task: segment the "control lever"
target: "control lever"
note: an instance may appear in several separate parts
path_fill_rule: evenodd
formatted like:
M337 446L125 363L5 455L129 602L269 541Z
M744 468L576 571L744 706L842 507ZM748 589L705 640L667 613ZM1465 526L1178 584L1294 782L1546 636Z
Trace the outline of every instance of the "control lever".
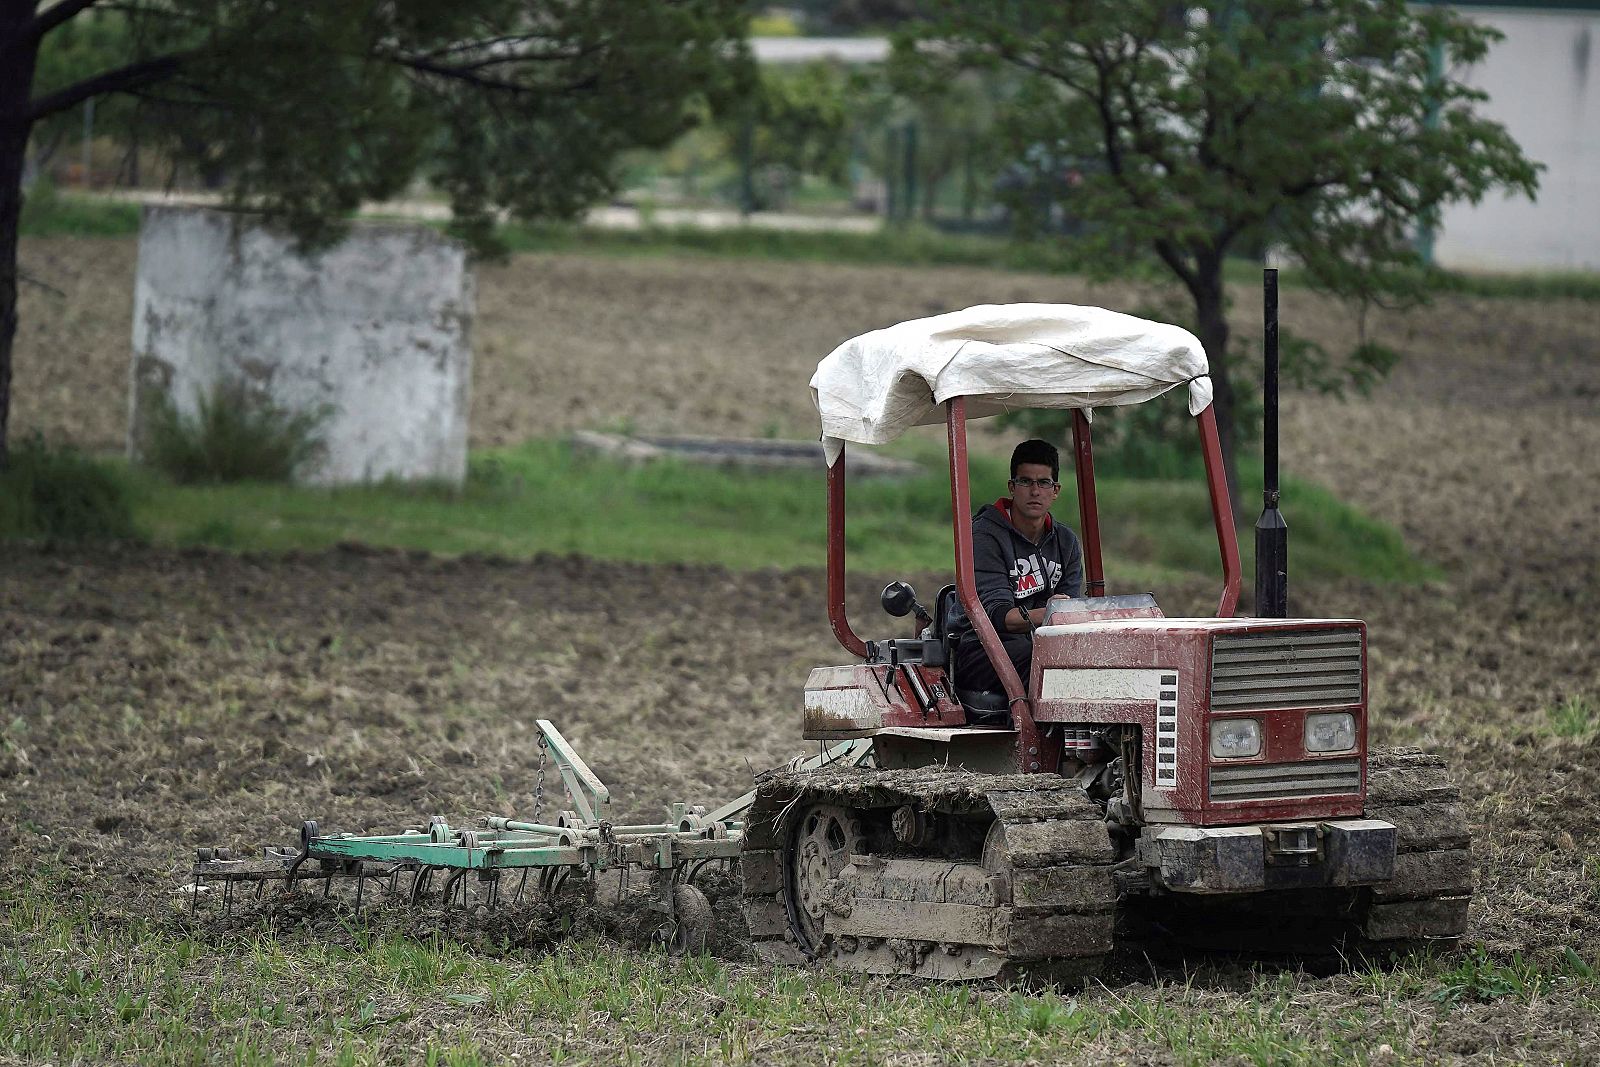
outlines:
M902 581L896 581L888 584L881 593L881 602L884 610L893 617L903 617L914 612L917 622L923 627L931 626L933 620L926 608L917 600L913 587Z

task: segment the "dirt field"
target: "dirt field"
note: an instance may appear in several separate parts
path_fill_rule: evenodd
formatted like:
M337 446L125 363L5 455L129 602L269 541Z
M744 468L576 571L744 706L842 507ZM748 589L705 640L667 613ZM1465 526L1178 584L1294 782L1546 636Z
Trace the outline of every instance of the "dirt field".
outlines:
M807 667L839 658L820 609L820 574L601 564L575 558L449 561L351 550L288 560L149 550L62 552L10 548L0 564L0 894L40 892L80 903L97 923L175 922L171 874L200 845L290 840L303 817L348 830L408 826L432 811L464 815L524 811L535 767L528 732L535 717L555 719L630 812L649 813L668 800L719 800L746 788L750 772L799 752L797 697ZM1369 619L1376 738L1436 747L1451 757L1469 802L1480 872L1470 938L1491 960L1560 969L1567 951L1600 962L1600 741L1554 735L1547 710L1572 697L1600 706L1600 650L1592 626L1600 585L1600 304L1449 300L1425 311L1375 317L1368 330L1409 357L1371 400L1293 399L1286 407L1285 463L1393 523L1448 576L1429 589L1294 583L1295 611ZM1017 274L526 256L482 275L473 440L496 444L588 425L738 433L806 431L810 366L843 336L900 318L987 300L1051 299L1124 304L1139 294ZM104 448L121 441L132 243L37 240L24 246L25 266L67 294L28 293L17 370L15 423ZM1424 983L1406 993L1339 976L1295 979L1295 997L1348 1006L1372 1062L1583 1059L1600 1041L1591 996L1502 996L1452 1007ZM1250 1000L1224 972L1204 972L1196 985L1137 985L1083 995L1149 1007L1173 997L1209 1012ZM1285 322L1325 342L1350 341L1354 327L1316 297L1286 292ZM1072 1052L1147 1062L1190 1061L1180 1042L1101 1035ZM913 1034L900 1049L931 1063L953 1050ZM397 1030L398 1051L416 1053L422 1020ZM885 575L855 582L858 618ZM889 985L884 995L910 1002L923 994Z

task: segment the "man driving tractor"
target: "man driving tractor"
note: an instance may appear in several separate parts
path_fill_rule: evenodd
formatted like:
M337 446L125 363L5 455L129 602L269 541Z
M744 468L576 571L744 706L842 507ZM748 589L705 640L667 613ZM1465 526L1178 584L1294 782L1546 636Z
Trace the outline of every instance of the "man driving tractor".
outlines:
M1020 677L1026 682L1031 664L1033 630L1044 622L1044 608L1051 595L1081 596L1083 584L1082 547L1076 534L1049 513L1059 491L1060 462L1057 447L1035 438L1018 444L1011 455L1008 486L1012 494L980 509L973 521L974 570L978 595ZM990 691L1000 689L999 677L964 613L958 613L954 628L961 635L954 656L956 684L965 691Z

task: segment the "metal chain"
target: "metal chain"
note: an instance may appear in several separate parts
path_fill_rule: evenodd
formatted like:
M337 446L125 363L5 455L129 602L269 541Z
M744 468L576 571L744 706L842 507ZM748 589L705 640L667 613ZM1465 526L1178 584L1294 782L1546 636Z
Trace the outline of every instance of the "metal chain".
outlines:
M535 823L539 822L542 809L546 760L548 755L548 748L546 739L542 733L538 741L540 752L540 757L534 801L534 808L531 821Z

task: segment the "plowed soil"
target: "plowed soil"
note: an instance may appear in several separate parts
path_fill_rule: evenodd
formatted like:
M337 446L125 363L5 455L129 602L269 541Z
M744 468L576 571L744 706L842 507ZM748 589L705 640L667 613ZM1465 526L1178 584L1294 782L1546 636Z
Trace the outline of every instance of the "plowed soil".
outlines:
M290 842L306 816L333 830L401 829L434 812L458 817L526 812L538 774L532 720L552 718L611 787L620 813L652 815L671 800L720 801L748 788L751 774L800 752L798 697L808 667L841 659L822 614L819 571L733 573L712 567L624 565L569 558L447 560L350 548L321 555L264 558L156 549L72 551L9 547L0 561L0 880L49 878L53 893L93 894L104 914L173 915L178 873L198 846ZM1400 370L1368 400L1293 397L1286 408L1285 464L1395 524L1447 577L1429 588L1294 583L1291 608L1298 614L1351 615L1369 620L1375 739L1432 746L1448 756L1468 800L1480 873L1469 938L1497 961L1600 957L1600 741L1555 734L1548 711L1569 698L1600 706L1600 649L1592 623L1600 594L1600 305L1447 299L1423 311L1377 316L1367 330L1408 355ZM474 441L494 444L586 425L750 434L807 428L809 367L839 339L874 325L985 300L1046 299L1129 303L1145 293L1031 276L766 264L523 257L482 275ZM25 246L25 266L67 294L29 293L17 370L17 426L113 448L122 434L131 243L38 240ZM1429 1058L1494 1057L1551 1033L1594 1037L1594 1023L1546 1005L1486 1007ZM1301 332L1337 345L1357 336L1352 320L1308 293L1286 293L1283 313ZM868 619L871 594L889 575L864 575L852 584L853 616Z

